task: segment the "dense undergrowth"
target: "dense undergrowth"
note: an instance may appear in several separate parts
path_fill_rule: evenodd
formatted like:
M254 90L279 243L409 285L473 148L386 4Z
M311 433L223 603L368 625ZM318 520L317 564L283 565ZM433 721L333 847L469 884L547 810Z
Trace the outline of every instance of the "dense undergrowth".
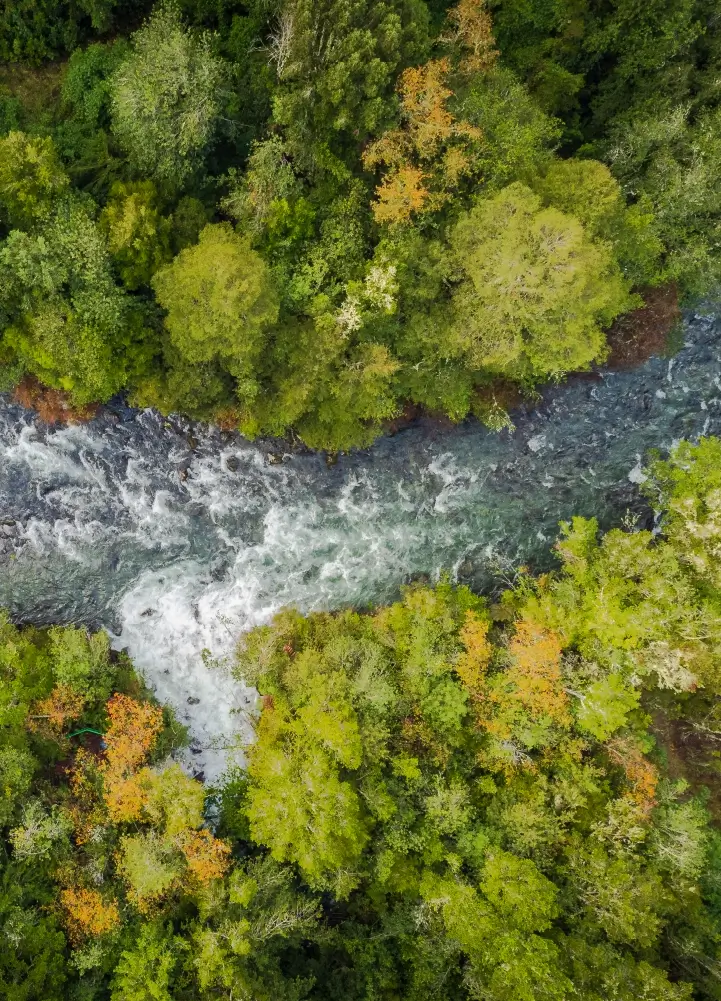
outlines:
M675 317L674 290L686 301L716 292L719 281L719 84L721 33L710 0L677 0L639 4L635 0L461 1L454 6L433 0L192 0L156 5L98 0L20 0L0 5L0 227L0 387L22 384L20 398L49 400L46 412L70 418L124 390L134 403L212 420L250 435L297 433L308 445L335 450L367 444L408 405L460 419L471 411L496 429L510 422L504 405L515 393L605 360L607 328L648 300L669 304L661 323ZM623 321L620 337L635 342L634 322Z
M468 998L483 1001L673 1001L721 998L721 837L718 828L721 721L721 579L721 441L703 438L698 446L680 445L668 462L655 462L645 489L664 511L663 534L615 529L600 537L595 522L577 519L562 530L558 569L537 579L521 568L515 584L491 602L447 581L409 588L397 603L369 612L299 614L289 609L242 639L233 670L257 685L263 699L246 772L231 775L222 787L208 791L167 756L183 744L183 730L144 691L125 656L110 655L106 636L70 628L39 631L3 623L0 635L0 823L2 827L0 911L0 995L13 1001L176 1001L208 999L379 1001Z

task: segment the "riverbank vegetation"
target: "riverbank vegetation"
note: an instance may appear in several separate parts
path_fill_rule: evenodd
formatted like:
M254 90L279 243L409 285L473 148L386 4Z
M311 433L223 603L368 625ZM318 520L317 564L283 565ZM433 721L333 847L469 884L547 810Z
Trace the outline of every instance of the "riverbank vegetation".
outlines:
M256 685L263 699L247 769L210 791L168 757L183 745L184 731L145 691L124 655L110 654L106 634L0 626L0 863L0 993L12 1001L177 1001L212 998L303 1001L419 1001L423 999L497 1001L684 1001L721 998L720 666L721 441L704 439L652 464L645 489L664 514L661 534L627 528L600 535L594 521L573 519L557 542L558 569L537 578L521 567L513 584L487 600L443 578L436 586L409 586L397 603L368 612L300 614L289 609L240 640L234 671Z
M503 400L607 358L607 330L634 346L647 322L643 301L666 304L662 324L675 318L677 302L715 293L720 279L718 178L721 162L718 98L721 34L713 3L697 0L645 4L580 2L369 0L184 0L120 5L113 0L21 2L0 9L0 316L0 387L21 386L20 399L50 399L46 412L76 418L122 390L134 404L185 413L254 435L295 433L310 446L335 450L368 444L408 406L461 419L471 411L496 429L509 423Z

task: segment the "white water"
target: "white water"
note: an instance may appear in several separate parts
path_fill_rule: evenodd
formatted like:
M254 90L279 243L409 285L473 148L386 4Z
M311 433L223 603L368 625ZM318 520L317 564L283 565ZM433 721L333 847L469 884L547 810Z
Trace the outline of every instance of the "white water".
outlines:
M448 431L421 424L329 468L321 456L280 453L277 443L254 447L240 438L117 407L87 426L48 430L11 404L0 405L0 519L16 521L0 539L0 601L17 619L41 622L72 621L108 627L116 648L126 647L145 677L191 727L194 739L190 760L209 779L216 778L252 734L245 714L254 694L236 684L223 668L239 635L289 603L305 610L374 603L394 597L402 583L415 575L437 576L443 569L479 587L491 584L522 559L546 566L558 521L574 514L597 515L603 524L617 523L627 510L646 511L637 491L648 447L666 448L677 438L721 429L721 333L711 321L697 318L688 329L687 344L673 363L655 359L635 371L556 388L531 414L518 414L516 433L490 434L473 422Z

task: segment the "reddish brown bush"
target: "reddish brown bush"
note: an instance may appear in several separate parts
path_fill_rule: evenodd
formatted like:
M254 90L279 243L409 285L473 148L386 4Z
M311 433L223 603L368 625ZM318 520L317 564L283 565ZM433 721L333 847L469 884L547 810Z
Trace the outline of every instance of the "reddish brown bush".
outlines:
M35 410L42 421L49 425L80 423L87 421L96 416L98 409L98 404L89 404L82 407L72 406L68 394L60 390L45 387L38 380L31 376L26 376L16 388L13 397L14 401L26 408Z

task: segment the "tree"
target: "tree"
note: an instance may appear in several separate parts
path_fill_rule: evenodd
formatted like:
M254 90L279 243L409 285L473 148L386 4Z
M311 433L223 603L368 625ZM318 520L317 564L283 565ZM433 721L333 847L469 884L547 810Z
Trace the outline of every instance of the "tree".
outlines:
M149 283L154 273L171 259L170 240L172 220L163 217L158 209L156 188L150 180L131 184L115 183L111 189L110 198L99 218L99 227L104 233L119 276L126 288L133 290Z
M687 564L704 580L717 589L721 586L718 564L721 548L721 440L711 437L702 437L696 445L684 440L674 448L666 461L656 460L651 467L653 478L647 489L650 495L660 502L665 510L664 533L683 562Z
M162 727L162 711L147 703L141 703L117 692L107 703L107 712L109 723L105 737L107 745L105 760L101 768L105 804L111 819L117 822L139 819L146 803L148 794L137 771L151 750Z
M59 685L66 686L88 700L106 700L110 697L112 682L116 669L111 662L110 643L107 634L102 631L92 634L82 628L70 627L52 627L48 634L54 675Z
M288 130L294 153L301 161L323 168L323 143L337 144L337 138L355 140L354 145L379 129L393 112L393 80L399 70L423 56L427 42L428 14L425 5L417 0L394 0L390 3L368 0L291 0L283 10L271 38L271 57L279 82L273 100L273 119Z
M68 391L76 405L107 399L123 386L128 370L127 348L133 346L127 304L122 291L113 281L107 249L86 202L75 197L61 201L52 217L37 231L31 234L13 230L0 249L0 310L4 310L9 321L4 333L4 343L31 373L52 387Z
M543 177L533 183L534 190L542 197L544 204L553 206L579 219L591 238L611 245L625 279L635 286L656 284L665 276L661 261L663 245L657 234L657 228L649 200L645 199L627 207L619 183L604 164L597 161L568 159L553 162Z
M113 132L136 169L145 175L179 186L192 175L212 143L222 107L222 87L226 72L223 62L213 54L212 39L208 34L194 35L183 27L177 7L169 3L157 8L146 23L133 37L131 54L117 69L111 83Z
M201 363L220 358L229 371L239 380L239 395L252 398L255 392L255 371L263 346L263 333L278 318L278 302L268 266L250 246L248 239L237 235L227 223L206 226L201 233L198 244L182 251L171 264L156 273L152 282L160 303L167 311L166 325L171 341L188 362Z
M445 105L452 93L444 84L452 66L447 59L430 61L420 68L408 68L401 76L398 87L401 98L401 113L403 128L389 131L368 146L363 155L363 164L370 169L384 163L390 169L376 190L376 198L372 207L377 222L395 225L406 222L417 212L437 210L446 202L462 177L472 172L474 165L473 149L482 139L481 131L466 122L456 121Z
M51 138L31 137L19 131L12 131L0 141L0 207L6 223L13 227L28 228L49 218L55 206L68 189L69 180L58 157Z
M721 274L718 250L718 229L721 216L721 203L715 180L721 163L720 114L718 109L707 110L690 122L688 105L668 109L642 111L631 119L618 122L602 146L604 157L627 193L646 198L653 212L656 230L665 247L667 275L679 282L683 294L692 297L702 296L717 286Z
M483 73L492 68L499 53L495 49L495 40L493 36L491 17L487 10L484 0L460 0L457 4L449 10L448 19L451 23L451 30L445 35L444 40L458 45L464 53L458 68L463 75L471 75Z
M610 249L590 240L579 220L551 208L543 209L538 197L520 183L514 183L492 198L482 199L456 223L450 238L462 278L453 295L454 324L446 351L463 355L468 365L521 379L546 378L586 367L604 354L603 326L636 303L623 279Z
M171 930L164 928L159 921L143 923L133 947L123 952L113 974L111 1001L172 1001L173 996L170 992L174 970L178 962L181 940L173 936Z
M497 190L513 181L522 181L527 184L539 175L543 175L552 161L552 150L559 140L560 128L558 121L548 116L509 69L496 64L493 68L471 78L466 86L462 87L451 105L455 116L478 129L484 139L474 149L475 175L485 189Z
M117 904L114 900L104 900L99 891L92 889L70 887L61 891L59 901L64 913L64 920L71 940L75 945L79 944L87 937L99 937L115 930L120 925L120 916Z

